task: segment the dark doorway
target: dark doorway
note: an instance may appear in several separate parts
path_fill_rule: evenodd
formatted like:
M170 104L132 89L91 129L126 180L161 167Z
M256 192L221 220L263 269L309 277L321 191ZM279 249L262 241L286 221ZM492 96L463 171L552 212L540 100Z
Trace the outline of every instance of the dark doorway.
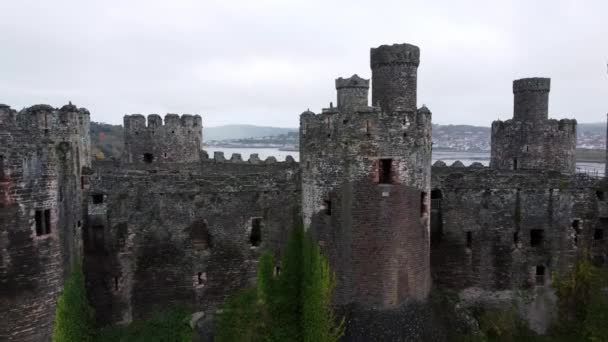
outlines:
M380 159L379 168L379 183L382 184L389 184L391 183L392 171L392 159Z

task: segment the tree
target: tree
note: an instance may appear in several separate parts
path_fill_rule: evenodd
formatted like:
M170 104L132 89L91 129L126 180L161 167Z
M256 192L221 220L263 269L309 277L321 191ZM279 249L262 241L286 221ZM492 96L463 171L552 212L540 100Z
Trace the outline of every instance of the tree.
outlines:
M608 277L606 272L592 265L587 255L578 262L571 271L562 276L557 276L554 285L558 299L558 320L555 326L554 335L559 336L567 336L572 339L584 341L608 341L608 327L605 322L608 318L608 295L605 290L608 285Z
M87 300L84 280L84 276L81 265L78 264L64 283L63 291L58 299L55 316L55 322L51 339L55 342L83 342L92 341L94 331L93 316L93 312L89 305Z
M344 321L337 323L331 308L331 298L335 284L335 279L327 261L309 235L304 232L299 225L292 231L281 266L281 272L273 272L273 260L270 252L263 253L259 260L255 287L244 291L228 300L217 317L217 329L216 340L220 342L227 341L306 341L325 342L336 341L343 335Z

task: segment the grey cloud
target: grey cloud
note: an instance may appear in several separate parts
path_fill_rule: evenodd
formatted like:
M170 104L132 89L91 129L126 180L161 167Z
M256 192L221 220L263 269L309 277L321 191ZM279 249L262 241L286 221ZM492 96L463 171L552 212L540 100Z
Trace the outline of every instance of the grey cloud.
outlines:
M65 1L42 2L25 0L0 2L0 101L18 108L36 103L49 103L58 107L70 100L92 110L94 120L119 123L125 113L161 113L170 112L201 113L206 126L230 123L248 123L281 126L297 126L299 113L308 108L316 111L335 100L333 78L355 74L369 78L369 48L386 43L407 42L419 45L422 51L419 79L419 103L430 107L437 123L465 123L489 125L493 119L510 117L512 110L511 83L513 79L530 76L552 76L551 115L555 117L574 117L582 122L602 121L607 111L608 78L606 74L608 26L603 23L608 6L604 1L428 1L416 4L402 1L286 1L280 0L242 1Z

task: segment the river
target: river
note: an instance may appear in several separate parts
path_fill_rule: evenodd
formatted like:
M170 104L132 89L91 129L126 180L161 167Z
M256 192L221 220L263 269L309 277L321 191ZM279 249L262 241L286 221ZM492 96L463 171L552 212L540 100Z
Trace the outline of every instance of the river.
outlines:
M245 161L248 159L250 154L258 153L260 159L264 160L268 157L273 156L279 161L284 161L287 155L291 155L297 162L299 159L299 152L295 151L281 151L277 148L230 148L209 146L204 148L212 158L214 152L224 152L225 158L229 159L233 153L239 153ZM458 160L467 166L474 162L479 162L486 166L489 166L490 156L490 152L460 152L434 151L432 157L433 163L438 160L442 160L449 165ZM594 175L603 176L604 172L604 163L581 162L577 162L577 172L589 173Z

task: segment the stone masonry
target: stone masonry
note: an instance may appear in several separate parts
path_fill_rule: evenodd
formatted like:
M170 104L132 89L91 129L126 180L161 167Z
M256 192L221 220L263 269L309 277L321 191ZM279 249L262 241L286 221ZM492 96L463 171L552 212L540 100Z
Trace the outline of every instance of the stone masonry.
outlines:
M88 110L69 104L59 109L40 104L18 112L5 105L0 106L0 341L49 341L56 302L64 280L74 266L83 263L89 299L100 325L125 323L146 317L177 303L211 315L231 295L254 282L257 259L263 249L274 253L278 273L289 230L301 221L321 247L337 277L334 305L348 318L346 341L392 340L442 340L429 335L435 330L428 299L431 289L455 291L464 305L515 305L533 329L543 332L556 308L551 274L566 272L587 249L597 265L605 265L607 252L608 206L608 181L575 173L576 121L548 119L549 78L514 80L514 118L492 123L491 166L436 163L431 168L431 112L425 107L417 108L417 71L420 61L420 48L409 44L398 44L370 49L372 104L368 104L370 81L357 76L336 79L337 103L316 113L306 111L300 115L300 162L267 158L215 155L210 157L202 149L202 118L197 115L125 115L125 153L120 159L91 162Z

